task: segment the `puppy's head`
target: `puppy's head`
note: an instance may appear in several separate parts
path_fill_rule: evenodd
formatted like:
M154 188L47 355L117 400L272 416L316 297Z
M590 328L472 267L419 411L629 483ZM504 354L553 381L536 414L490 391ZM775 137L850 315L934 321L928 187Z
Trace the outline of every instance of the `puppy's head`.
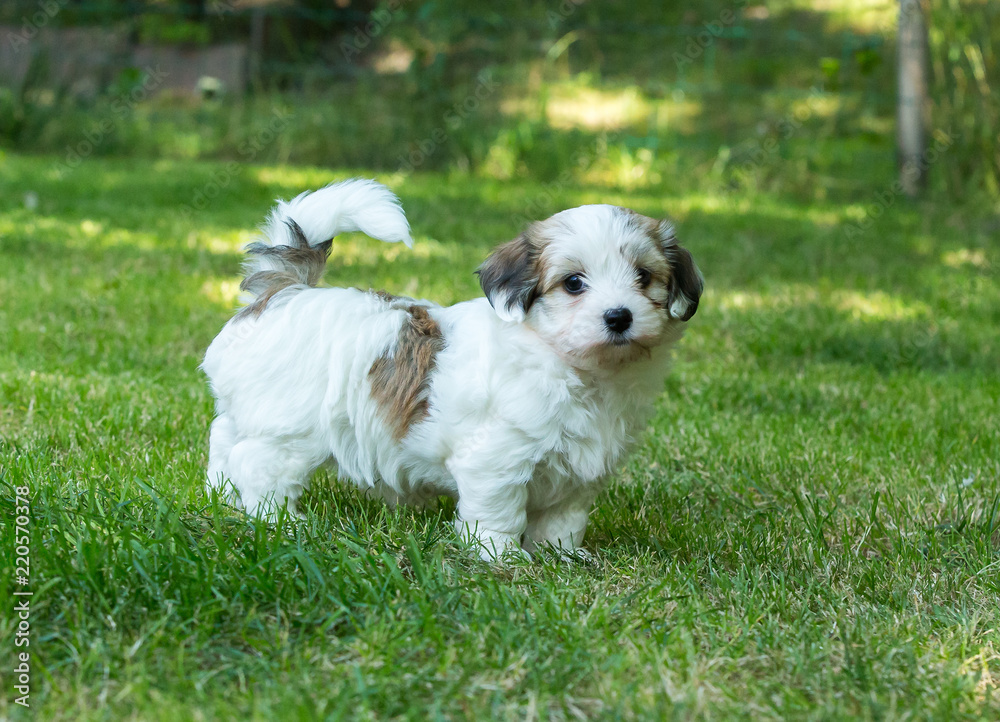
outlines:
M695 315L704 282L691 254L678 244L671 223L646 217L627 209L608 205L590 205L567 210L532 225L518 237L496 249L478 271L483 290L498 315L505 320L526 323L575 367L586 369L614 366L642 357L652 347L677 337L678 326Z

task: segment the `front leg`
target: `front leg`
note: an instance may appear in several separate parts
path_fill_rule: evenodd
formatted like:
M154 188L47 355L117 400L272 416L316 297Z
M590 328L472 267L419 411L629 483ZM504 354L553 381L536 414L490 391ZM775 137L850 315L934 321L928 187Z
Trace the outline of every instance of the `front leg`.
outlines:
M526 510L528 498L527 483L530 478L533 466L529 460L516 461L503 452L503 448L516 448L513 443L503 443L504 433L490 434L479 433L471 435L473 443L462 449L448 460L447 467L455 482L458 494L457 513L455 523L456 530L462 539L475 544L482 559L496 562L505 552L513 551L519 555L526 555L521 548L521 540L527 524Z
M459 499L455 523L456 529L462 539L475 544L482 559L486 561L495 561L508 551L522 552L520 544L527 522L526 512L527 490L523 484L500 483L494 486L494 481L467 486L464 490L459 485Z
M583 552L582 545L588 521L589 513L593 500L593 495L588 494L566 500L541 510L534 510L528 514L523 546L526 551L533 552L537 547L549 545L569 556Z

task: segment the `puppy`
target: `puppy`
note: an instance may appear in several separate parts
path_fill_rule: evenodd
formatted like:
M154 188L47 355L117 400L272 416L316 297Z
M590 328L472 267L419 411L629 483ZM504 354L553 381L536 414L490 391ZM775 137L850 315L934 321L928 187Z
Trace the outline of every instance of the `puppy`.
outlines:
M444 494L457 500L456 530L490 560L509 550L528 552L545 543L572 554L582 543L592 502L647 421L667 371L669 349L697 308L704 281L689 252L678 244L672 225L611 205L589 205L560 212L497 248L477 270L485 297L445 307L426 301L349 288L317 288L335 235L356 230L385 241L411 244L408 224L396 196L375 181L353 179L277 204L264 226L261 240L249 245L243 289L251 298L210 345L203 364L217 402L217 416L211 426L208 487L235 490L234 501L253 515L270 516L281 503L294 504L318 466L331 465L338 475L391 502L421 503Z

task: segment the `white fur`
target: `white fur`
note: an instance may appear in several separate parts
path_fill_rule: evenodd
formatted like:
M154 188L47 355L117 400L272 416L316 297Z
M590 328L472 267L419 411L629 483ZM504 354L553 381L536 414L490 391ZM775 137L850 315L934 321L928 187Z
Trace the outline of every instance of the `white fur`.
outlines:
M262 240L272 246L289 245L290 238L287 220L292 219L297 222L306 238L315 243L331 239L343 232L360 231L374 238L389 242L401 242L412 247L409 225L395 195L383 185L373 180L356 178L329 185L315 192L304 192L290 201L279 201L262 228ZM246 271L274 270L267 256L252 256Z
M332 463L340 476L392 502L421 503L442 494L458 499L457 531L479 543L483 557L491 559L508 549L531 551L541 543L572 551L582 544L589 508L608 475L614 472L645 424L666 372L670 343L680 335L680 324L640 293L616 249L636 232L618 221L611 206L592 206L565 212L548 221L547 269L555 274L571 260L585 266L594 288L589 297L562 298L558 290L540 299L516 320L504 320L484 297L447 307L420 301L440 327L445 344L430 376L428 416L397 442L371 395L367 374L380 355L392 353L409 305L357 290L295 287L278 293L260 316L236 316L209 347L203 365L217 400L217 417L212 426L208 484L219 489L229 479L244 509L263 516L284 500L296 501L316 467ZM265 230L273 242L281 242L288 218L297 221L311 244L324 241L339 230L354 228L391 240L409 241L408 227L391 192L371 181L333 185L276 207ZM635 315L635 345L609 348L596 320L608 305L632 305Z

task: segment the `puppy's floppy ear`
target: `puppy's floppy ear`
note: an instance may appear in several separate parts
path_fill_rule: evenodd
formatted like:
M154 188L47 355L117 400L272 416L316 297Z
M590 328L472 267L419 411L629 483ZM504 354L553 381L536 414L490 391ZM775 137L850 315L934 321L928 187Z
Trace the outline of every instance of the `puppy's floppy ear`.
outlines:
M499 246L484 262L476 272L485 295L500 318L508 321L521 322L537 297L540 278L540 247L530 228L516 238Z
M671 276L668 286L669 295L668 302L668 311L672 317L682 321L688 321L696 312L704 285L704 279L690 252L678 244L673 225L665 220L660 222L658 230L664 254L671 268Z

